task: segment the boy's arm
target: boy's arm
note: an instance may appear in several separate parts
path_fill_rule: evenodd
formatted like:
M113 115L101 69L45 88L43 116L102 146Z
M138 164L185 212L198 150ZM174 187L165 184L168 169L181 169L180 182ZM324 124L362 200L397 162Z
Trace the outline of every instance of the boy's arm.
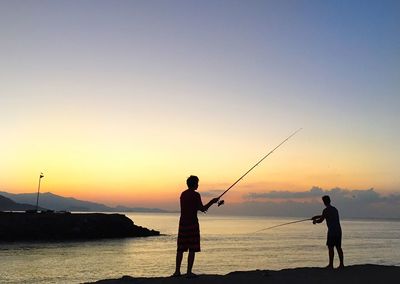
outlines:
M311 218L313 220L313 224L320 223L322 223L325 219L326 218L322 215L317 215Z

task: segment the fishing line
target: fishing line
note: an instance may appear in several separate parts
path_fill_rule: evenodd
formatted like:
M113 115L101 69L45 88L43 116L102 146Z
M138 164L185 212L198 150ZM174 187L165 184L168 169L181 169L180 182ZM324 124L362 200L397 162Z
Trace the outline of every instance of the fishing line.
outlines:
M305 219L289 222L277 225L276 225L269 227L258 230L254 232L248 234L252 234L259 233L259 232L271 229L278 227L292 224L297 223L308 221L312 220L312 218L309 218Z

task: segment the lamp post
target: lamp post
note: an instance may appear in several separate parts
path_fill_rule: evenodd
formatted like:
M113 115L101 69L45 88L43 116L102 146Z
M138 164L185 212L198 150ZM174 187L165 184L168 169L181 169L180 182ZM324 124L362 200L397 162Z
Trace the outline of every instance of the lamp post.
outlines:
M36 212L38 212L38 206L39 198L40 188L41 180L44 176L42 172L41 172L39 176L38 189L37 195L36 206Z

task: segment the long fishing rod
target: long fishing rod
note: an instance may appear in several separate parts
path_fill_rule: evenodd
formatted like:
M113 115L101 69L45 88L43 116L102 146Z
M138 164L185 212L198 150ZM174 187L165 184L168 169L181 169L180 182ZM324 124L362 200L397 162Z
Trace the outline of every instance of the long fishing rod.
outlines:
M300 128L294 132L288 137L284 140L272 150L261 159L245 173L228 188L221 194L218 196L218 200L219 199L224 195L232 188L241 180L250 172L257 166L265 159L283 144L287 141L302 129L303 128ZM218 207L224 204L224 200L220 200L218 203Z
M291 224L303 222L312 220L312 218L308 218L306 219L305 219L289 222L273 226L261 229L257 231L250 233L252 234L267 230L282 226L283 226Z

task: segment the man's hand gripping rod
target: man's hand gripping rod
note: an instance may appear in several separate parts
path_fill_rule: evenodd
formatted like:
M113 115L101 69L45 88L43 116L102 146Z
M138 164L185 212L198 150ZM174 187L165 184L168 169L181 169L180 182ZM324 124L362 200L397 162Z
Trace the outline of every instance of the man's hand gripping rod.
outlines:
M292 137L301 130L303 129L301 128L297 130L284 140L272 150L267 154L253 166L237 180L228 188L220 195L219 194L218 199L219 199L225 194L241 180L250 172L278 148ZM218 203L218 207L224 204L224 200L219 200Z

